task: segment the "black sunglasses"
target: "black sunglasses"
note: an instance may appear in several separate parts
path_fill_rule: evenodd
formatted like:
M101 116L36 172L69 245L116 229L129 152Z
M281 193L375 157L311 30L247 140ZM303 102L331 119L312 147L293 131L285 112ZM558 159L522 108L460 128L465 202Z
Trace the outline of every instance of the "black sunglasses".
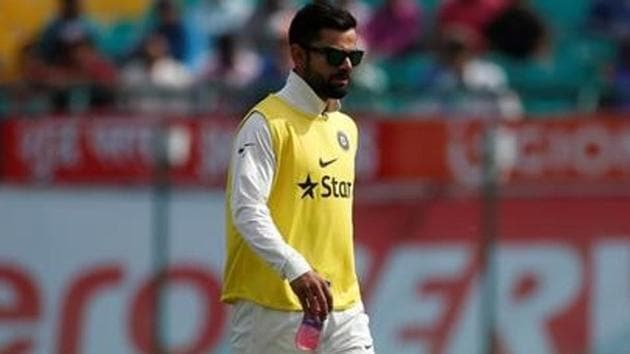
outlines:
M308 50L324 54L326 58L327 63L332 66L339 66L344 62L346 58L349 58L352 65L357 67L361 62L364 55L364 51L360 50L352 50L346 51L339 49L331 47L317 47L306 45L302 45L302 47Z

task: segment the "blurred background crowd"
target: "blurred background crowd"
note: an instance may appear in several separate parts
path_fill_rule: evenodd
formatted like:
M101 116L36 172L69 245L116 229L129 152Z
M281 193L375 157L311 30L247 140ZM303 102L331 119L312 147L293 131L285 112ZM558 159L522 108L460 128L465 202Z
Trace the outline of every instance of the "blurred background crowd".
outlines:
M189 115L213 113L240 114L268 92L280 89L291 66L286 36L289 19L304 0L40 0L38 1L0 1L0 117L103 112L126 112L142 114L182 114ZM359 20L360 46L368 51L367 59L355 71L354 89L345 102L347 110L395 116L405 114L450 117L484 117L508 119L533 119L576 112L621 111L630 109L630 0L337 0L338 4L348 8Z

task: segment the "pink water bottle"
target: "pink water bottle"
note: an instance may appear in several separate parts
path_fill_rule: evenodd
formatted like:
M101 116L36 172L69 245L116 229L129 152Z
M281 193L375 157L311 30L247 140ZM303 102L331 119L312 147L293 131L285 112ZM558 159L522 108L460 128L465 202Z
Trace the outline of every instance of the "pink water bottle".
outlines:
M300 350L307 351L311 351L315 350L318 346L320 341L320 336L323 326L323 321L319 319L319 317L306 314L305 313L296 335L295 340L296 347Z

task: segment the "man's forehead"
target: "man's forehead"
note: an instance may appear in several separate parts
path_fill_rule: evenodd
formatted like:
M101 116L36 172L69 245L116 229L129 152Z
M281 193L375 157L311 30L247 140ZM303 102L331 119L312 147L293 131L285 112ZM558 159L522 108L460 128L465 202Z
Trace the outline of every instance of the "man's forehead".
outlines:
M323 44L333 44L349 46L355 46L357 39L356 29L351 29L344 31L337 30L331 29L322 29L319 33L319 37L316 42Z

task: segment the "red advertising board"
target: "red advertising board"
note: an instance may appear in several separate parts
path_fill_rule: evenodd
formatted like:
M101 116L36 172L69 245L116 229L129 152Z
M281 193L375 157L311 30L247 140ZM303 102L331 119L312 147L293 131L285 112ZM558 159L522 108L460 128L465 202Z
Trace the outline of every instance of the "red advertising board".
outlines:
M494 313L493 334L497 354L524 354L625 353L629 352L630 284L630 197L543 197L502 199L498 205L495 263L488 292L483 293L480 277L480 238L484 231L480 201L473 198L444 198L358 202L355 215L357 264L377 351L385 353L452 354L483 353L482 319L485 312ZM121 191L117 197L108 192L105 200L92 191L79 198L72 192L7 195L0 192L4 204L31 206L14 210L11 222L3 225L3 246L0 250L0 285L10 301L3 301L0 312L0 353L21 345L24 353L76 354L97 352L152 353L150 334L157 313L150 300L155 291L155 279L149 265L150 225L132 222L145 213L142 196L130 203L130 194ZM174 217L167 284L176 297L169 300L171 331L179 334L165 344L170 352L191 354L224 353L229 336L228 311L218 303L223 252L221 214L210 210L222 210L223 196L207 193L202 207L195 197L189 205L178 203L179 218ZM55 249L55 259L42 259L32 242L44 243ZM70 217L78 212L68 205L89 205L92 210L79 219ZM190 214L203 215L206 222L192 228ZM33 223L33 213L49 223ZM113 233L104 225L117 224Z
M357 161L360 188L356 189L355 221L357 261L377 351L387 353L454 354L482 354L484 313L492 314L492 341L498 354L630 353L630 193L630 121L605 118L504 123L476 121L404 120L360 120L360 151ZM105 193L8 191L1 189L0 287L11 300L0 303L0 352L49 353L115 352L151 353L151 325L156 315L149 303L155 282L151 267L151 220L146 216L151 198L114 189ZM2 180L19 183L84 184L146 184L156 179L156 135L164 134L170 163L169 176L174 183L217 187L223 183L237 121L226 116L158 121L131 117L94 117L87 119L6 120L0 123L0 173ZM223 195L212 192L195 199L174 190L173 197L169 287L196 295L173 300L177 309L170 317L178 337L166 346L176 353L226 353L228 312L217 301L223 254ZM500 183L497 204L486 204L476 195L456 195L440 187L409 196L424 181L444 185L479 185L483 175L483 142L488 136ZM605 193L563 194L543 187L551 182L593 186L616 185ZM489 283L482 282L482 247L489 237L495 241ZM368 182L392 182L408 194L398 200L399 192ZM114 333L105 338L100 332Z
M361 134L357 176L363 181L396 182L400 181L450 183L478 185L483 175L483 146L490 147L502 183L539 182L622 182L630 180L630 122L620 119L570 119L513 123L493 123L482 121L407 120L359 120ZM2 171L4 180L17 182L90 183L147 183L155 177L157 136L163 136L171 163L169 175L175 183L221 186L227 168L232 138L238 121L227 117L213 117L159 121L130 117L71 119L8 120L0 123Z
M66 119L8 120L0 125L2 132L2 149L3 179L14 182L91 183L102 184L147 183L156 177L160 144L168 144L167 156L171 157L170 177L174 183L212 185L219 185L223 181L232 138L237 122L226 117L206 120L180 119L157 121L127 117L104 118L96 119ZM162 135L165 140L157 140Z
M379 168L377 176L384 179L405 180L424 180L449 183L478 184L482 178L484 139L492 139L485 143L491 147L493 159L497 165L501 182L506 183L535 182L585 182L589 183L630 181L630 121L618 119L558 119L546 121L531 121L516 123L496 123L480 121L381 121L378 126L378 152Z
M621 309L628 305L628 281L630 274L630 223L627 216L630 201L629 197L547 198L513 198L501 200L498 209L496 235L497 248L490 306L491 313L496 314L494 336L498 353L566 353L589 352L588 348L619 345L628 350L626 317L630 312ZM405 203L359 205L357 216L357 238L368 247L370 270L366 288L375 319L385 338L392 338L387 344L388 348L398 345L400 351L424 353L475 353L473 349L479 342L480 315L483 311L479 292L480 248L483 228L479 201L471 199L439 199ZM403 312L419 314L424 311L434 314L429 317L407 315ZM467 337L466 331L472 331L477 336ZM602 349L592 352L611 352Z

